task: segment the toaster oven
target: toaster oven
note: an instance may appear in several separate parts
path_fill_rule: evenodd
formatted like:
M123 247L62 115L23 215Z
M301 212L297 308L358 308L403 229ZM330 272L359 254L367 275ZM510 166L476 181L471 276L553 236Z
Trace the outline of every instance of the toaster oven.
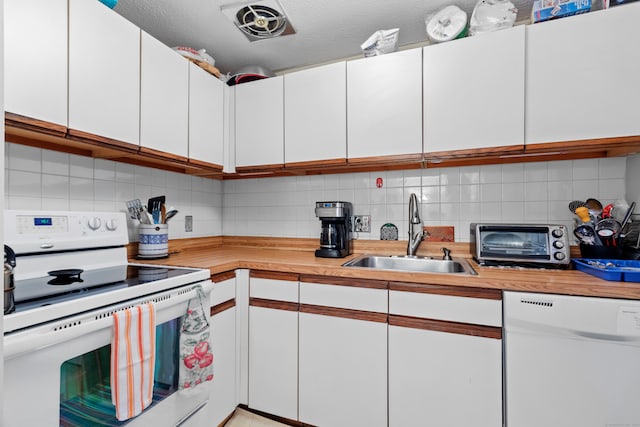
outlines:
M567 227L563 225L533 224L490 224L472 223L470 229L471 254L480 265L518 265L540 267L568 267L570 260L570 246Z

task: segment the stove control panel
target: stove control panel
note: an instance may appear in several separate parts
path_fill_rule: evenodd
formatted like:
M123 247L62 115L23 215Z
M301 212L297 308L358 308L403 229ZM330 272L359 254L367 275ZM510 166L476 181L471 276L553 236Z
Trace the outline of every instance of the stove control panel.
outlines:
M59 211L27 211L5 210L4 215L4 229L5 243L11 247L17 254L101 247L128 245L128 236L126 216L123 212L81 212Z

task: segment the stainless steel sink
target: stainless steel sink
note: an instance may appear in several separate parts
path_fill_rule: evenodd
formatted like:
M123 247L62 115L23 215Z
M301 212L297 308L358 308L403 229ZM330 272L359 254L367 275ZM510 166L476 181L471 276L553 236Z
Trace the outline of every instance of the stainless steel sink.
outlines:
M464 258L454 258L450 260L435 259L427 257L405 256L390 256L362 255L343 264L344 267L373 269L378 270L431 273L440 273L466 275L478 275L475 271Z

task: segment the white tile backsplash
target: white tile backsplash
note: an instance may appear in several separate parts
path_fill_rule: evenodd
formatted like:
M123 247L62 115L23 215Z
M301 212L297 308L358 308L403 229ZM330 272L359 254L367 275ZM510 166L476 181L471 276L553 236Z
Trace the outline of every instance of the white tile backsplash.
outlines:
M32 209L94 211L118 211L127 212L125 201L138 198L145 203L150 197L165 194L167 198L167 207L174 206L180 211L169 224L169 235L176 238L223 235L222 208L223 185L220 181L106 160L74 155L9 143L5 143L5 209ZM194 231L189 233L184 232L184 215L194 215ZM129 239L137 240L137 221L129 220Z
M144 203L149 197L166 194L168 203L181 211L170 223L169 232L171 238L226 235L318 238L320 225L314 213L314 201L338 199L354 203L354 213L372 216L372 233L359 233L359 239L379 239L379 228L390 221L398 227L400 238L406 241L408 197L412 192L418 195L424 224L455 226L456 241L469 241L469 223L480 221L503 222L550 222L571 225L574 220L567 208L568 201L593 197L606 204L624 198L627 190L639 187L628 183L637 176L628 172L626 158L615 158L427 169L221 181L99 159L67 154L7 143L5 153L5 207L13 209L92 210L111 210L126 211L125 201L139 197ZM194 216L194 232L184 233L184 215ZM130 221L130 237L136 241L135 221ZM638 155L629 159L631 165L640 164ZM376 188L376 178L383 178L383 188Z

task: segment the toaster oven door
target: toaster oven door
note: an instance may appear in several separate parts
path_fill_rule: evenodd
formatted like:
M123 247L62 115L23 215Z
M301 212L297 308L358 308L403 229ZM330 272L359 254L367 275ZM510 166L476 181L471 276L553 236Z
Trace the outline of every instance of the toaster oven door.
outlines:
M529 262L544 261L550 260L550 251L549 231L547 227L533 226L481 226L479 230L480 254L480 259L500 259Z

